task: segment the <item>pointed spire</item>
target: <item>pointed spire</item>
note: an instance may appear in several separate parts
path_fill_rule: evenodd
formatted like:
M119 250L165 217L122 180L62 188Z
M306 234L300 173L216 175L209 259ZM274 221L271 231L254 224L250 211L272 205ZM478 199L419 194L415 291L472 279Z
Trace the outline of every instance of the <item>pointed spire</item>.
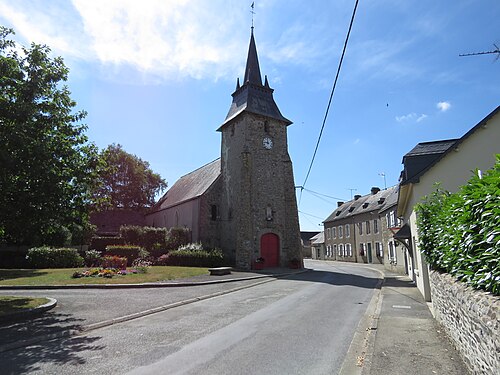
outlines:
M244 79L244 83L249 82L255 84L262 85L262 82L260 70L257 53L255 42L253 34L253 30L252 30L247 59L245 72Z
M241 85L240 87L240 82L239 77L237 77L237 81L236 90L240 89Z
M265 75L265 81L264 85L266 88L270 88L267 75Z

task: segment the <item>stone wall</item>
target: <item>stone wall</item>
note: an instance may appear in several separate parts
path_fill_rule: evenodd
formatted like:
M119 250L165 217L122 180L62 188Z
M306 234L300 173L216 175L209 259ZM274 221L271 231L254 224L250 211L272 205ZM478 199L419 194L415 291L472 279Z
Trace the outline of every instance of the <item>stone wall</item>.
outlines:
M436 319L443 326L469 368L475 374L500 374L500 298L494 296L489 293L477 291L456 280L449 275L432 271L430 276L433 306Z

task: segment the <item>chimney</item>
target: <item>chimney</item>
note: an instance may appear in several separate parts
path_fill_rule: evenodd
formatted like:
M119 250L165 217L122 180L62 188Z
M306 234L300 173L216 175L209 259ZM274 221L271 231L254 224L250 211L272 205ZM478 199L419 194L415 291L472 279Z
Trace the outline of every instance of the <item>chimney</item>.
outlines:
M359 200L357 199L361 198L361 195L354 195L354 200Z
M337 207L341 207L344 203L345 202L339 201L337 203Z
M378 187L372 187L371 190L371 194L373 195L377 194L380 190L380 188Z

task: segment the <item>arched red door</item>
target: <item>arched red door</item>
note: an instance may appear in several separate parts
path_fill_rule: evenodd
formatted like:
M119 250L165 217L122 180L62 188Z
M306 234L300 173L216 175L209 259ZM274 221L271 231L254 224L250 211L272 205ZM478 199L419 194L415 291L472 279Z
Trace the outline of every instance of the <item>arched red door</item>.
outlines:
M272 233L267 233L262 235L260 243L260 253L262 258L264 258L264 267L279 267L279 238L276 234Z

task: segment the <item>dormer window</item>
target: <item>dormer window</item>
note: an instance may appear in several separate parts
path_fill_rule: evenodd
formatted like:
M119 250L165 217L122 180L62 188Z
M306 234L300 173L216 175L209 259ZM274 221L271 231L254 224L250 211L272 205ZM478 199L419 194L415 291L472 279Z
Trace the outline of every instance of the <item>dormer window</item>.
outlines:
M364 208L362 209L366 209L367 208L369 204L368 203L364 203L362 207Z

